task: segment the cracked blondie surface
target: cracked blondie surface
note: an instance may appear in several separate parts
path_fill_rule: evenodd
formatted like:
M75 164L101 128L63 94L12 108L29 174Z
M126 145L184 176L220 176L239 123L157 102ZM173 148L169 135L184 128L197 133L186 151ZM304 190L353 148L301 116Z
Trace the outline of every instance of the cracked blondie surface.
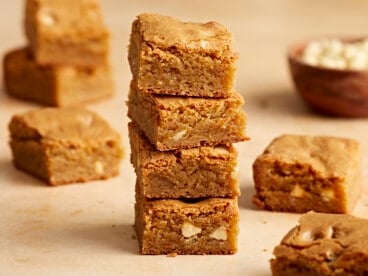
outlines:
M275 258L271 260L271 265L272 271L274 276L301 275L368 275L368 220L342 214L326 214L310 212L301 217L299 225L292 229L283 239L279 245L275 247L274 252Z
M276 211L283 211L303 213L311 210L329 213L347 213L352 211L361 190L360 176L361 152L360 144L352 139L333 137L296 135L282 135L274 140L256 160L253 165L253 174L256 191L253 202L261 208Z
M76 66L81 66L92 67L97 65L106 64L109 50L109 33L104 23L101 8L97 0L27 0L25 7L25 16L24 23L25 33L29 41L30 47L37 63L45 65L56 64L68 64Z
M94 112L79 108L43 108L12 116L9 126L11 138L10 144L12 151L14 164L17 168L41 179L47 182L51 185L55 185L109 178L118 174L122 152L120 135L109 126L107 122Z
M128 56L130 67L138 88L144 92L168 95L206 97L227 97L231 95L234 82L235 62L239 56L233 51L233 38L230 32L223 26L215 22L202 23L182 22L172 17L147 13L138 15L137 19L133 22Z

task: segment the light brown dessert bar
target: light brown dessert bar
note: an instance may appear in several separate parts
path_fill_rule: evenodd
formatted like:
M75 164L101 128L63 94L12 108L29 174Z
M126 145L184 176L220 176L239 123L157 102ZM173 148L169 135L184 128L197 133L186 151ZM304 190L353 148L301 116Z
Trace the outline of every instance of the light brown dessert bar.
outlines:
M110 71L108 66L104 65L86 68L69 66L57 65L43 66L39 65L35 62L26 48L12 51L5 55L3 67L4 71L5 86L9 95L17 97L21 99L32 101L45 105L54 106L69 106L97 100L113 95L113 83Z
M335 214L326 214L310 212L301 217L300 224L291 230L283 239L280 245L276 246L274 250L274 254L275 258L271 260L272 275L277 276L292 276L296 275L305 276L322 275L326 276L339 275L368 275L368 220L354 217L349 215Z
M238 218L238 210L237 199L219 198L213 198L190 202L172 199L148 200L141 196L137 193L136 197L135 212L135 226L142 255L143 254L234 254L237 250Z
M46 65L53 64L65 64L81 66L94 66L106 63L109 47L109 35L103 20L102 12L98 0L26 0L25 19L24 25L26 35L29 41L30 47L37 63Z
M131 161L135 169L142 194L145 198L196 198L219 197L234 197L239 195L237 161L237 150L231 145L228 146L224 145L213 147L203 147L179 150L167 151L158 151L153 147L134 123L130 121L129 126L129 133L131 148Z
M237 56L233 49L233 38L226 28L215 22L199 23L181 22L171 17L154 14L140 14L133 23L128 56L131 71L139 89L145 92L170 95L209 97L227 97L231 96L234 79L235 63Z
M181 97L160 96L139 91L132 85L129 95L128 108L128 116L135 121L148 139L158 150L168 150L188 148L203 146L211 146L221 144L228 144L247 140L245 133L245 127L246 121L245 116L241 108L243 104L243 100L240 94L233 92L229 98L222 99Z
M275 139L256 160L253 165L253 170L256 193L253 200L255 204L264 209L276 211L283 211L303 213L312 210L320 212L333 213L347 213L352 211L360 192L360 163L361 151L360 144L354 140L334 137L291 135L284 135Z
M109 178L118 174L120 161L122 156L121 142L119 134L110 127L107 122L95 113L84 109L70 108L44 108L13 116L9 125L11 139L10 144L12 151L14 164L19 169L46 181L51 185L55 185Z

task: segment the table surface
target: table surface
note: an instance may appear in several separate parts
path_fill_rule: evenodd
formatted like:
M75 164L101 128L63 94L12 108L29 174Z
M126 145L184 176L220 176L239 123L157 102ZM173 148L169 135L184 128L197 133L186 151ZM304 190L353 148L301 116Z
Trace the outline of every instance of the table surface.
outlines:
M7 125L12 115L39 107L37 105L16 100L7 96L0 80L0 275L64 275L225 275L270 275L269 261L274 247L288 230L297 223L299 215L262 211L253 206L251 199L254 192L251 166L253 162L275 136L286 133L344 136L357 139L363 145L363 184L368 181L368 119L342 119L325 117L311 112L295 92L291 83L285 57L287 47L293 42L311 37L353 35L364 35L361 30L368 25L368 1L267 0L230 0L182 1L146 0L138 1L102 0L106 22L112 33L111 60L115 75L116 93L114 97L88 106L102 115L122 134L125 157L122 163L120 176L107 181L100 181L56 187L49 187L37 180L15 169L11 162ZM242 194L239 201L240 221L239 250L237 254L229 256L178 256L174 258L163 256L139 256L137 241L132 238L135 175L129 161L129 148L125 102L131 77L127 60L127 47L131 24L135 16L144 12L154 12L173 16L188 21L206 21L215 20L228 27L234 35L236 48L240 55L236 79L236 89L244 96L246 103L244 107L248 117L247 133L252 138L249 142L237 144L239 152L240 183ZM0 53L2 57L9 50L26 44L22 27L23 1L0 1ZM362 195L354 211L355 215L368 217L368 192L365 184Z

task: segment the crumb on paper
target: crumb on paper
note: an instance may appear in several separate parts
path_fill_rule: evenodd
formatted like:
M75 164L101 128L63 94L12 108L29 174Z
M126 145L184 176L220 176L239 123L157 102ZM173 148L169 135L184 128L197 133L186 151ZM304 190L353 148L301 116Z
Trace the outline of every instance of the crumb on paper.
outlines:
M176 257L177 255L177 253L169 253L168 252L167 257Z
M136 235L132 234L131 236L132 240L136 240L137 239Z

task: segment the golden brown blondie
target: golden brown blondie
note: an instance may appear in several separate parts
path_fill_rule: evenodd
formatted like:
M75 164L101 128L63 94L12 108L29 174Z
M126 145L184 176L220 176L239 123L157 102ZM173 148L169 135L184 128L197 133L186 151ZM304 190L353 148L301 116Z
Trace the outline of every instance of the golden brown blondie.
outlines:
M188 149L168 151L159 151L154 148L144 136L135 123L129 122L129 133L131 148L131 161L134 167L139 180L137 184L141 185L140 189L143 196L147 198L196 198L219 197L234 197L239 195L237 163L237 150L231 145L227 146L223 145L212 147L201 147Z
M24 23L26 35L29 41L30 47L37 63L40 64L64 64L82 66L94 66L106 63L109 49L109 35L106 27L104 23L101 9L98 0L26 0L25 19Z
M188 201L169 199L148 200L142 196L137 191L135 209L135 226L142 255L143 254L234 254L237 250L238 220L239 215L238 210L237 199L221 198L215 198L193 201Z
M143 92L139 90L132 83L129 95L128 108L128 116L135 121L148 139L158 150L168 150L190 148L202 146L211 146L221 144L228 144L247 140L245 133L246 118L242 110L243 100L240 94L233 92L230 97L222 99L216 98L205 98L183 97L161 96Z
M64 106L75 105L96 100L113 95L113 83L109 67L105 64L93 67L79 67L64 65L47 65L43 66L36 63L27 48L23 48L12 51L5 55L3 67L4 67L4 73L5 85L7 92L11 95L22 99L36 102L40 104L52 106Z
M130 67L138 88L144 92L169 95L208 97L231 97L234 79L235 63L237 56L233 49L233 38L226 28L215 22L201 23L181 22L171 17L155 14L140 14L133 23L128 56Z
M301 217L299 225L292 229L283 239L280 245L276 246L274 250L274 254L275 258L271 260L272 275L277 276L292 276L296 275L305 276L325 276L342 275L346 276L361 275L368 275L368 220L354 217L349 215L335 214L326 214L310 212Z
M122 155L121 143L119 134L110 127L107 122L95 113L84 109L70 108L42 108L13 116L9 125L11 139L10 144L13 155L13 161L16 167L45 181L52 185L57 185L75 182L85 182L90 180L105 179L117 175L119 171L119 166Z
M360 144L354 140L334 137L293 135L284 135L275 139L256 160L253 165L253 171L256 193L253 200L255 204L264 209L276 211L283 211L303 213L311 210L329 213L347 213L352 211L360 192L360 167L361 151Z

